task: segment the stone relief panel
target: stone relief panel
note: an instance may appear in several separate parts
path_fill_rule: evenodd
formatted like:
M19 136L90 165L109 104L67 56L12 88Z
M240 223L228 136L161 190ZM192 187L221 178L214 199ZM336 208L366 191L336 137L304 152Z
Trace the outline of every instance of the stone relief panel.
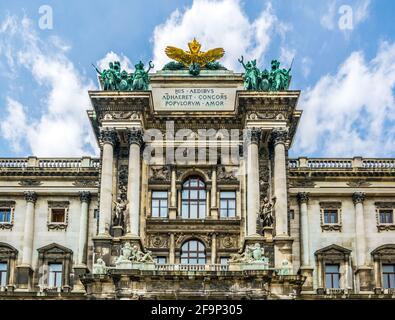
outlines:
M159 234L153 234L148 236L148 246L151 248L168 248L169 246L169 240L167 235Z

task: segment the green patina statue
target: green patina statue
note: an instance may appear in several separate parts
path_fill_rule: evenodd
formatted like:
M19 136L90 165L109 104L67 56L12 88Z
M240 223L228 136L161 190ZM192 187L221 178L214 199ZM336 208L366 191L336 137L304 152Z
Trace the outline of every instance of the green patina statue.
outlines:
M245 90L266 91L278 91L287 90L289 86L291 78L290 73L292 66L288 69L280 69L280 62L276 60L272 60L271 65L271 69L269 72L266 68L262 71L259 70L256 65L256 60L249 61L246 63L244 63L244 59L241 55L241 59L237 59L243 66L245 70L244 79L244 86Z
M149 71L153 68L152 61L149 62L149 66L148 70L144 70L144 65L141 61L135 65L135 69L136 69L134 73L129 73L125 70L121 70L120 61L109 62L109 69L107 69L100 71L97 67L93 65L99 76L101 81L103 90L116 91L146 90L148 90L149 82Z

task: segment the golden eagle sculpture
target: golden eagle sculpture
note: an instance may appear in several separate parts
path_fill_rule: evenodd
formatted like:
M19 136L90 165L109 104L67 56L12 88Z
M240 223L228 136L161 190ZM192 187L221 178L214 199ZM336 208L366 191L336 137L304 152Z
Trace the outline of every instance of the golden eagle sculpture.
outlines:
M176 61L181 63L187 67L193 64L197 64L202 68L208 63L213 62L223 57L225 52L223 48L216 48L209 50L205 52L200 51L201 45L195 38L190 42L188 43L189 51L185 51L182 49L171 46L167 46L165 50L166 55L170 58Z

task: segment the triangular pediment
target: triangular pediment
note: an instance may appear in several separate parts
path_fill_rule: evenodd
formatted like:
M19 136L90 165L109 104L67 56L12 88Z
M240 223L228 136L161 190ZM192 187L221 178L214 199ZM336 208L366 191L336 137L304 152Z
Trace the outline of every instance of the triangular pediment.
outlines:
M53 243L46 246L37 249L39 253L72 253L72 250L69 249L56 243Z
M321 254L328 254L326 255L333 254L340 254L338 253L345 254L350 254L351 252L351 250L335 244L333 244L318 250L315 253L316 255Z

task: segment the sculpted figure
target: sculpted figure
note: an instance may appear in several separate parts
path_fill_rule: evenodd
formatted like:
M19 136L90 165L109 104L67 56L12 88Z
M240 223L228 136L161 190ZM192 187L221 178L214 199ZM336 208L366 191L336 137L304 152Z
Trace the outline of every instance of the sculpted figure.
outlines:
M120 256L117 259L115 263L116 264L118 264L124 262L128 262L132 254L132 248L129 242L126 242L123 247L122 247Z
M245 65L244 61L244 57L242 55L241 58L237 60L241 63L245 70L244 79L244 88L247 90L258 90L259 88L259 70L256 66L256 60L248 61Z
M274 197L273 196L272 201L268 201L270 200L266 197L265 197L261 205L260 211L259 213L262 220L263 227L270 227L273 225L274 221L273 213L273 209L276 198Z
M139 63L135 65L136 70L135 71L133 75L132 82L132 90L148 90L149 82L149 77L148 73L154 66L150 60L149 63L149 67L147 71L144 70L144 64L140 61Z
M116 226L122 226L124 222L124 211L126 210L127 206L127 201L120 198L118 198L117 202L113 201L114 205L115 203L115 209L114 207L115 212L113 221L113 225Z
M217 179L222 180L234 180L235 178L232 172L227 172L224 166L218 168L217 175Z
M96 262L96 263L93 264L93 274L106 274L107 272L107 268L105 263L103 259L99 258L98 258Z
M164 167L156 168L152 167L151 169L153 174L152 178L159 180L167 180L169 177L169 170L166 166L162 166Z
M292 267L288 260L286 259L285 258L282 262L282 264L281 268L278 273L280 275L290 275L291 273Z

